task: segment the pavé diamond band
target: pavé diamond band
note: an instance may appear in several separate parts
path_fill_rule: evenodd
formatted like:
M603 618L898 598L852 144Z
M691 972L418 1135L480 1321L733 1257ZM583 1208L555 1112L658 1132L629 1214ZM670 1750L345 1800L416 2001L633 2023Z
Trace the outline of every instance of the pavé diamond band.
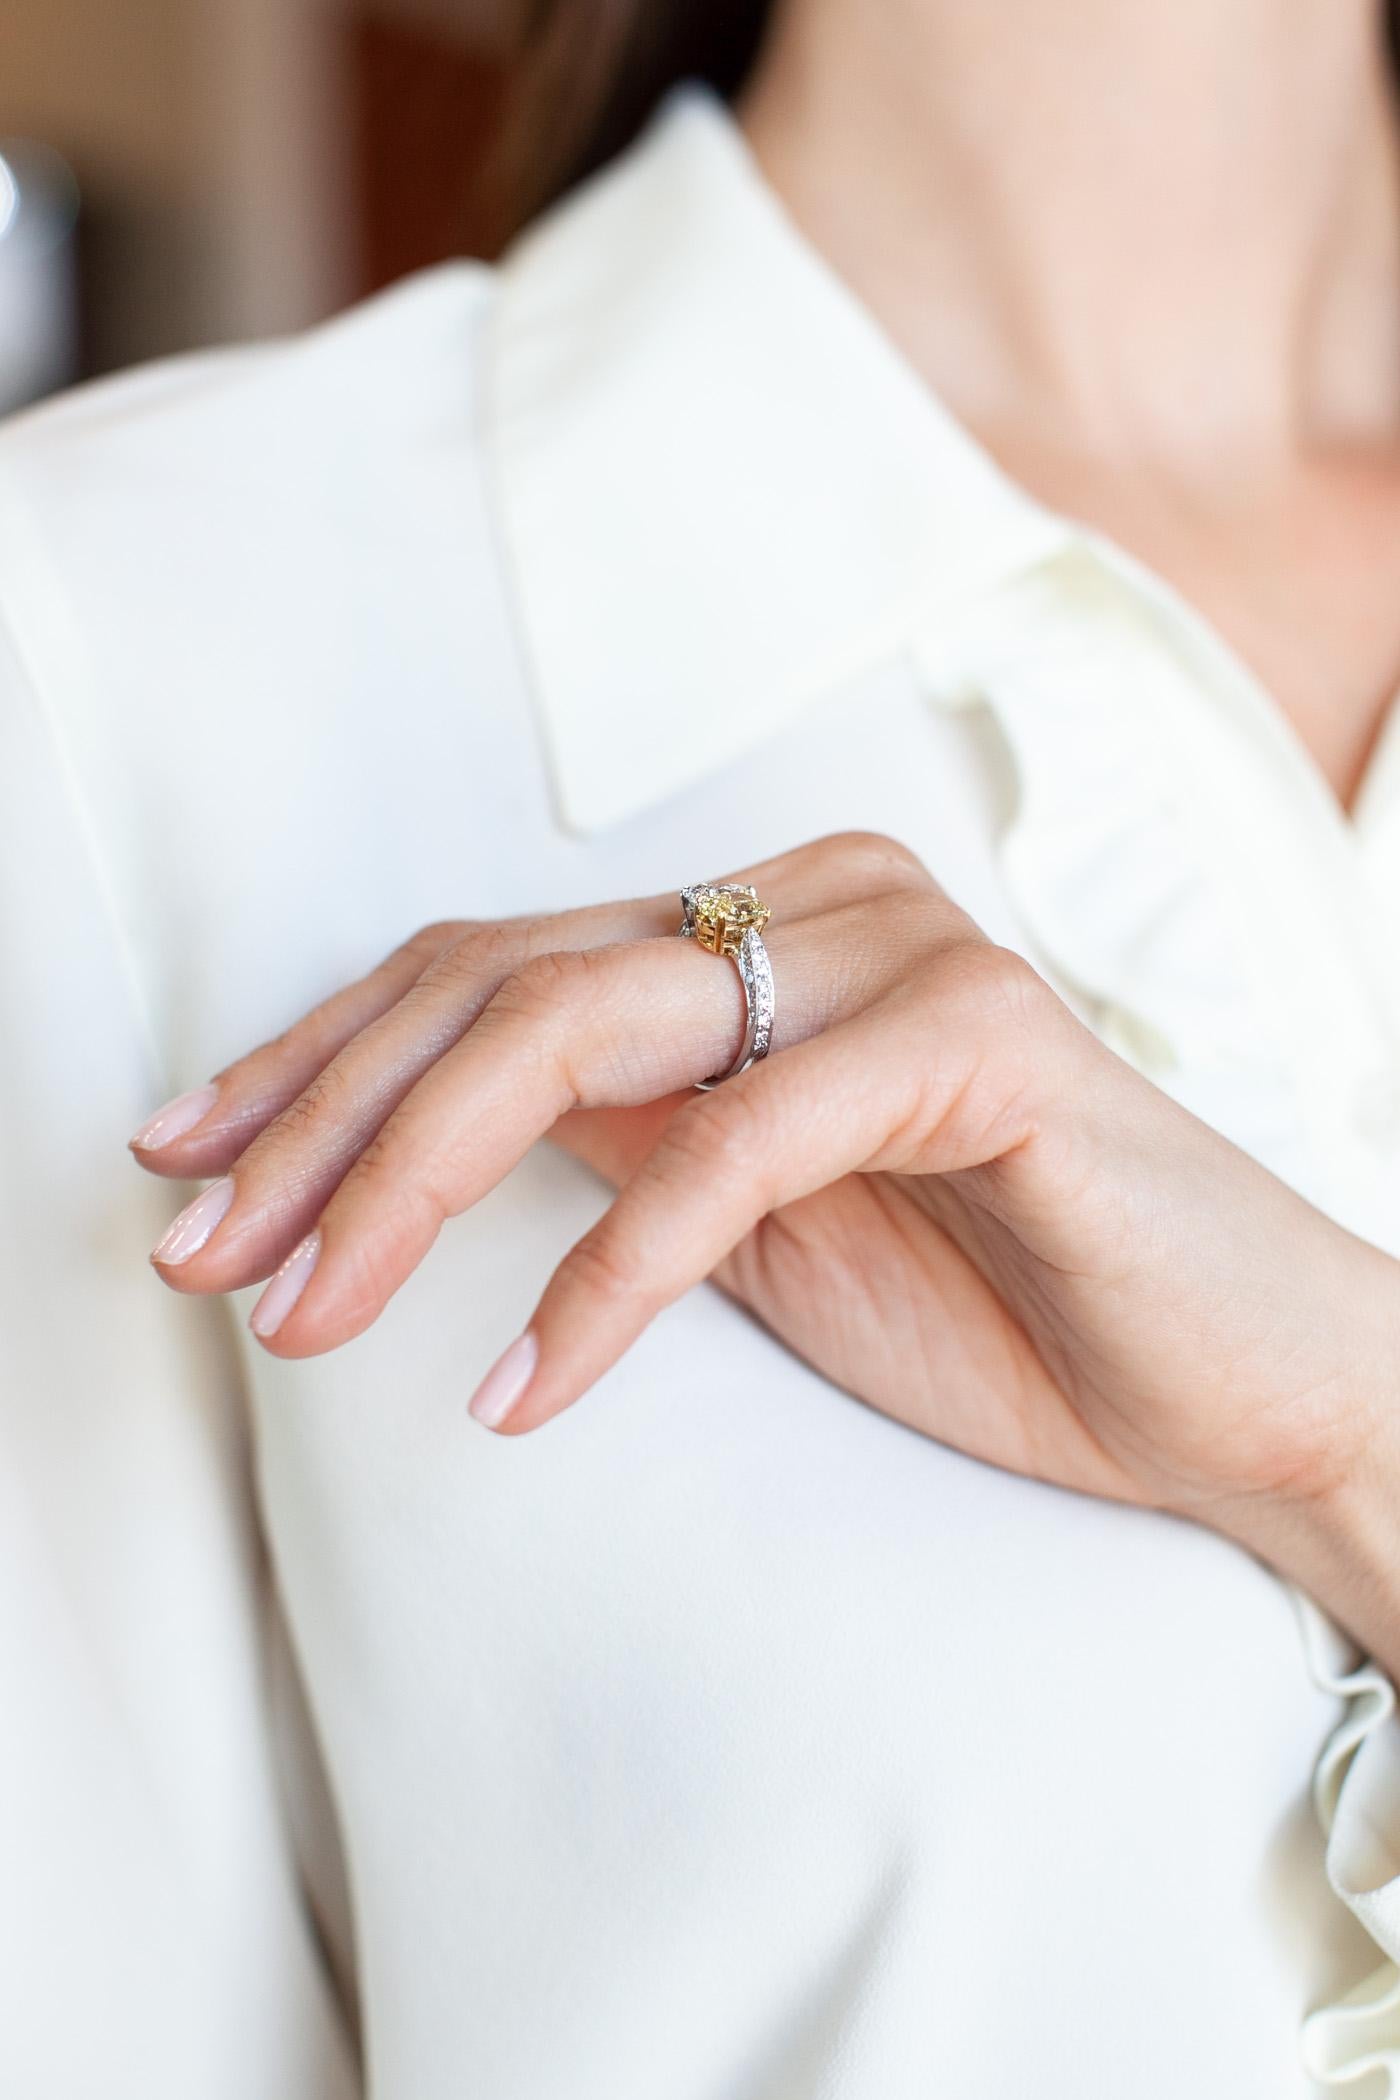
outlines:
M745 994L746 1022L743 1040L733 1064L725 1071L694 1083L705 1091L736 1075L768 1053L774 1013L774 990L771 966L761 935L772 914L751 885L727 883L702 883L680 890L683 912L682 937L693 938L715 955L728 956L736 965Z

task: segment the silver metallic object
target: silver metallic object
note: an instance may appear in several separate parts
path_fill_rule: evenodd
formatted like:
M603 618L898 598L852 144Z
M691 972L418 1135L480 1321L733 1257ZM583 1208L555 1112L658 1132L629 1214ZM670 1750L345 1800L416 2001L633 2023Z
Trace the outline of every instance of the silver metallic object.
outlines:
M712 1089L768 1054L775 1008L773 975L761 932L772 914L751 885L731 883L701 883L680 890L683 918L680 936L694 939L716 955L728 956L735 964L744 990L746 1013L744 1036L736 1058L727 1070L694 1083L701 1090Z
M75 178L61 157L33 141L0 139L0 416L16 410L77 378L79 370L77 276L75 230L79 201Z

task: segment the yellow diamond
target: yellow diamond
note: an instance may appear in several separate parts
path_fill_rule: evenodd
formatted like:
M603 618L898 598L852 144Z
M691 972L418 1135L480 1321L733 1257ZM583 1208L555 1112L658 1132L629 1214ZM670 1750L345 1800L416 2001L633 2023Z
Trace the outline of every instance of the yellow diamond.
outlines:
M695 895L695 937L713 953L736 957L744 934L750 928L760 933L771 916L769 908L761 903L754 888L747 885L716 884L699 888Z

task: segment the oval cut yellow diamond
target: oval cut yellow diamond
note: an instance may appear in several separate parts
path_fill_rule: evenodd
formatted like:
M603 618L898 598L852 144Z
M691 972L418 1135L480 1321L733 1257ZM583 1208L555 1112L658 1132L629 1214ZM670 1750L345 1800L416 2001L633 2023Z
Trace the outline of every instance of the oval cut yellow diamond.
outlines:
M751 885L713 884L700 887L694 892L694 933L699 942L713 953L736 957L745 931L752 929L760 933L771 917L770 909L761 902L755 889Z

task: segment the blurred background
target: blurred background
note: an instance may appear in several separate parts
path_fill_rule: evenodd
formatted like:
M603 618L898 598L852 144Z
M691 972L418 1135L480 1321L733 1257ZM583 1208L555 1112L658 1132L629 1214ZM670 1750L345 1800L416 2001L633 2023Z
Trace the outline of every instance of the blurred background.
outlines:
M478 178L489 155L502 101L517 0L7 0L0 18L0 413L77 379L186 347L297 328L414 268L452 254L490 254L498 243Z

